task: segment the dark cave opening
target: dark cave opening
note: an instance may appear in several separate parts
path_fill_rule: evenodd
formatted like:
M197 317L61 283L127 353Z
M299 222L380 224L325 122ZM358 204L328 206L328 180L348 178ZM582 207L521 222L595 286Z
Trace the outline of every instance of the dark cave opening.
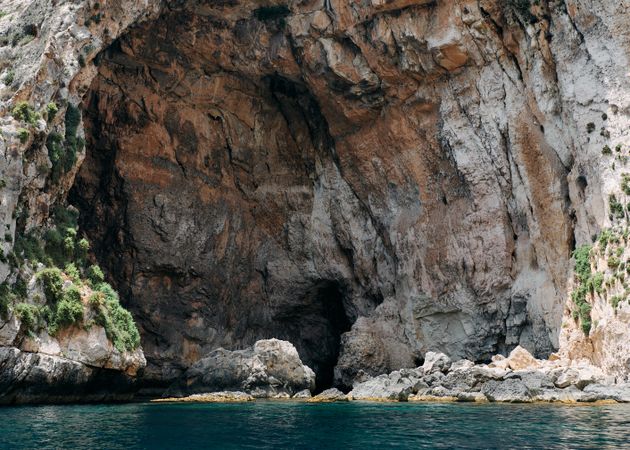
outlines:
M294 307L287 311L283 311L277 318L281 323L287 339L295 344L303 363L307 364L316 373L316 393L320 392L333 386L345 391L349 390L350 386L339 385L335 379L334 370L339 358L341 347L341 336L351 328L352 324L346 308L348 293L343 284L337 281L324 280L316 283L314 287L305 293L299 306Z
M318 373L317 390L323 390L334 385L334 369L337 363L340 351L341 335L351 329L351 323L347 316L344 305L344 294L337 283L326 283L319 288L316 294L316 303L321 303L323 316L329 323L330 334L326 340L326 351L324 357L319 364ZM339 387L346 388L344 385Z

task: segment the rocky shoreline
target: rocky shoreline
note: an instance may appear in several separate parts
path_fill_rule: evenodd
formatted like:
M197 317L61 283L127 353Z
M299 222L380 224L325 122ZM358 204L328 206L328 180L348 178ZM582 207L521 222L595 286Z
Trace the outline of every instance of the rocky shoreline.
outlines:
M453 361L444 353L428 352L423 365L414 369L403 369L357 381L348 394L332 387L312 397L314 379L310 370L302 364L294 348L290 343L273 339L257 342L254 348L236 352L218 351L203 359L167 392L167 398L154 400L160 402L238 402L266 399L296 400L317 403L345 401L414 402L535 403L595 404L630 402L630 383L620 382L586 361L570 361L553 356L548 360L538 360L522 347L516 347L507 357L496 355L490 364L477 364L465 359ZM211 387L219 385L225 389L213 391Z

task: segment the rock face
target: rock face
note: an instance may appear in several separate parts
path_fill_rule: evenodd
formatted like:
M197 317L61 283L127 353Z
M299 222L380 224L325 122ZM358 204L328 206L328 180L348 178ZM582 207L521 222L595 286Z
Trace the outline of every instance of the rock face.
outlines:
M32 353L22 351L14 347L0 347L0 404L43 403L67 403L129 401L133 398L137 390L136 379L126 375L123 371L95 366L61 356L53 356L42 352Z
M257 398L288 398L301 391L315 389L315 373L307 366L303 365L295 348L291 343L275 339L257 341L253 348L231 351L220 349L214 351L190 367L167 391L165 395L169 397L182 397L187 395L220 391L243 391Z
M317 376L318 387L351 387L355 380L421 364L427 350L439 349L452 357L481 361L520 345L541 358L563 346L576 361L584 356L622 379L628 374L627 315L616 315L605 301L592 337L571 325L572 250L619 219L617 204L628 203L619 186L628 156L630 102L628 12L624 2L605 0L531 2L406 0L349 2L340 0L199 2L174 0L49 2L0 0L0 10L11 12L0 19L0 105L2 196L0 214L10 238L45 226L53 205L68 200L80 209L82 225L140 327L148 363L145 382L165 387L217 348L244 348L269 335L290 341ZM53 135L65 136L67 103L79 106L84 118L75 137L86 141L57 177ZM54 100L60 112L27 123L9 115L20 99L43 111ZM513 380L507 386L489 386L488 396L522 390ZM524 365L514 357L513 365L483 368L484 377ZM459 371L440 366L429 374L436 379ZM12 238L1 243L4 256L13 250ZM0 279L13 270L2 260Z

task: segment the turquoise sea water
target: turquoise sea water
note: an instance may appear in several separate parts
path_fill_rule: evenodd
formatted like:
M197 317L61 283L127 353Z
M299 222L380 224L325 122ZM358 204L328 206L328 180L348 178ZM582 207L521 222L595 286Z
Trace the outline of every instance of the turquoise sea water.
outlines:
M29 406L0 408L0 449L29 448L147 449L258 448L272 449L287 448L308 449L459 448L630 448L630 405L592 406L524 405L422 404L375 404L371 403L319 404L268 401L245 404L143 404L64 406Z

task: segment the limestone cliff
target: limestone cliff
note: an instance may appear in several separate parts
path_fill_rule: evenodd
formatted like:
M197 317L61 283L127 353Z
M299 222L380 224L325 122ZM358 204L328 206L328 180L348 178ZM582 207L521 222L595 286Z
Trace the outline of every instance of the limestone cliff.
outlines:
M618 271L604 271L608 277L617 276L599 293L590 285L580 295L570 295L589 280L596 252L590 255L588 280L574 277L573 250L591 243L603 230L616 233L618 245L627 238L627 194L622 186L628 155L630 83L627 75L630 20L627 0L130 0L85 1L0 0L0 172L4 181L0 210L11 239L2 243L4 254L12 252L14 237L48 227L54 205L72 203L80 212L80 228L92 242L94 254L136 319L148 365L144 374L146 386L163 387L216 348L245 348L261 338L284 338L295 345L304 363L315 370L319 387L350 386L355 379L419 364L428 350L486 361L495 353L507 353L518 344L542 358L559 349L592 360L620 378L628 376L630 347L627 345L628 304ZM68 133L68 108L80 110L82 121ZM41 119L12 111L23 100ZM12 268L0 263L0 278L8 278ZM52 102L58 110L51 118L47 109Z

